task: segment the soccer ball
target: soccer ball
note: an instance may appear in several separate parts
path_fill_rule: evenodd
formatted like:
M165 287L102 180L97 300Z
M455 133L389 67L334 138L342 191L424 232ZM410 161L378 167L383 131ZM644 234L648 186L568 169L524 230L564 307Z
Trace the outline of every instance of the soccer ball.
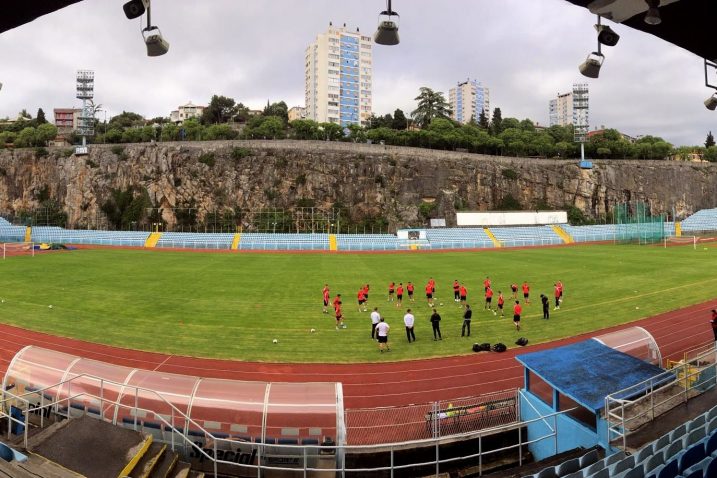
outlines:
M273 339L273 343L276 344L278 343L278 339Z
M341 327L341 328L346 329L347 327L347 325L346 324L342 324Z
M438 305L442 306L445 304L441 303Z
M315 328L311 328L310 331L310 333L314 333L316 330Z
M49 305L48 308L52 309L53 307L53 305Z

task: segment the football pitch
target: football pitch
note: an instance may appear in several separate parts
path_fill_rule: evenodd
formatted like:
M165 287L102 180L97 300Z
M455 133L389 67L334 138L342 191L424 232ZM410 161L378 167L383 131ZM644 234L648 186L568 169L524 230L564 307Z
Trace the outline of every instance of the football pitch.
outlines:
M183 355L279 362L378 362L470 353L473 342L502 342L512 347L517 337L525 336L533 343L548 341L635 320L715 298L717 249L712 246L694 248L621 245L591 245L574 247L432 253L333 254L251 253L224 254L110 249L80 250L11 258L0 263L0 321L39 331L111 345ZM376 343L370 339L370 313L357 311L356 290L364 283L370 283L369 311L376 305L391 327L391 353L379 354ZM452 285L454 278L468 285L468 302L474 309L471 338L461 338L462 311L453 300ZM529 282L532 304L524 307L521 332L513 327L509 284ZM443 341L433 341L424 287L430 276L435 278ZM507 299L505 319L483 310L483 279L489 275L495 291L502 290ZM337 331L332 310L322 314L322 287L328 282L332 297L341 292L347 328ZM405 300L401 309L387 301L387 288L390 281L416 284L415 303ZM417 342L407 344L402 317L408 307L415 311ZM553 283L561 279L566 294L561 309L553 311ZM544 293L551 299L551 319L543 321L539 294Z

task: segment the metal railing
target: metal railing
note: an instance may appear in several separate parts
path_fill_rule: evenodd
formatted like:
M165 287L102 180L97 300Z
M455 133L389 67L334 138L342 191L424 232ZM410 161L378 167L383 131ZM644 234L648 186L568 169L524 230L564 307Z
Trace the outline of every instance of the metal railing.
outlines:
M632 431L677 406L688 401L717 386L717 369L715 345L713 344L688 358L677 362L668 361L668 370L647 380L606 396L605 401L605 415L607 422L607 444L619 439L624 450L627 446L627 438Z
M36 415L40 417L40 427L44 427L45 418L54 414L58 417L73 419L73 402L94 403L100 406L98 413L91 414L100 419L117 425L118 409L126 410L135 422L127 424L137 431L142 427L138 416L150 416L172 435L169 443L174 451L180 445L184 450L191 449L199 459L210 461L214 477L218 476L220 466L237 467L253 470L260 477L263 471L280 471L303 472L304 476L329 472L339 473L342 477L349 473L372 473L389 472L392 477L395 471L419 467L435 467L436 477L441 466L478 459L478 473L483 474L485 457L514 450L521 465L524 459L523 448L527 445L547 439L557 440L557 416L572 411L568 410L547 414L525 422L516 421L512 423L468 432L427 439L369 445L290 445L241 442L230 438L215 436L171 403L159 392L139 386L132 386L86 374L81 374L47 387L18 394L5 390L0 401L0 419L8 419L8 438L11 438L11 424L22 425L24 447L28 442L29 418ZM235 447L239 445L253 446L257 451L257 463L241 463L218 458L218 451ZM363 454L387 453L389 457L389 464L369 467L347 467L343 457L349 454ZM458 440L478 440L477 452L459 456L441 457L441 445ZM433 448L436 452L431 458L418 462L397 464L396 455L402 451L415 448ZM483 442L487 437L511 431L518 431L517 443L486 450ZM552 419L553 426L548 425L548 433L523 442L522 429L531 423L541 421L547 424ZM147 395L169 409L171 413L167 415L139 406L140 395ZM301 458L295 466L278 466L261 463L272 456ZM310 465L310 458L320 458L320 454L335 456L335 465L331 467ZM72 382L83 379L83 389L93 384L98 388L98 395L84 390L72 394ZM202 443L195 443L186 433L190 426L205 436L205 444L211 443L210 447L205 448ZM13 407L21 409L22 419L13 417L11 411ZM47 396L59 394L60 389L65 397L47 400ZM37 405L29 400L37 396L41 398ZM117 395L117 399L108 399L108 392ZM112 419L107 418L108 410L112 415ZM89 414L86 405L83 414Z

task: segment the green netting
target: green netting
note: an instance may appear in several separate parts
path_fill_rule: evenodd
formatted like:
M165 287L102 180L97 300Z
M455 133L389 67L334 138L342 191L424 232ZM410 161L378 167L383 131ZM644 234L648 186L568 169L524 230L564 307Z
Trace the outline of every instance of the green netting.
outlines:
M636 203L624 203L616 205L615 210L615 214L616 240L624 243L630 243L649 244L662 242L666 236L665 225L665 218L664 214L656 215L652 215L648 204L641 202Z

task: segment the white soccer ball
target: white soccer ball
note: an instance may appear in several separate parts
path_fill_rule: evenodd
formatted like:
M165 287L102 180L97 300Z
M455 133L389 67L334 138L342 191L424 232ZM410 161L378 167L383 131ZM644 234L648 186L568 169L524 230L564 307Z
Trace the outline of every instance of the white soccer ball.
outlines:
M316 329L315 328L311 328L310 331L311 333L315 333L316 331Z
M636 310L639 309L639 306L636 306L635 308Z
M442 306L445 304L441 303L438 305Z
M1 303L4 303L5 302L3 298L1 301Z
M278 339L273 339L273 343L276 344L278 343Z
M53 305L49 305L48 308L52 309L53 307Z

